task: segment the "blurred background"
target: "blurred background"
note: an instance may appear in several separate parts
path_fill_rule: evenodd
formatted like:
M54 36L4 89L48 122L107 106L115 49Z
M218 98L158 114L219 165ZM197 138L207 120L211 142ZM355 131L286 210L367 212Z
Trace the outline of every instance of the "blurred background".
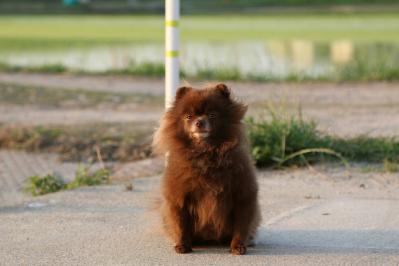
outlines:
M182 71L183 77L190 77L216 79L265 81L318 80L344 81L353 80L397 80L399 59L398 44L398 16L399 2L395 0L367 1L357 0L310 1L298 0L252 0L248 1L230 0L201 1L188 0L181 1ZM44 72L63 72L68 71L94 73L104 72L163 76L163 55L164 27L163 23L164 1L160 0L58 0L1 0L0 5L1 18L0 31L0 68L6 70L27 69Z
M324 148L343 156L345 160L366 163L365 168L398 171L399 149L397 138L399 131L399 0L201 0L181 0L181 82L200 86L209 82L224 82L232 88L235 95L249 104L248 119L260 117L262 122L249 122L253 156L258 166L281 167L288 155L308 149ZM162 163L152 158L150 145L153 131L163 111L164 45L164 0L0 0L0 166L1 196L4 202L14 202L24 197L20 191L30 177L50 173L69 181L75 178L79 164L107 168L113 180L129 180L134 177L158 174L162 169ZM304 161L296 161L296 165L303 165ZM310 162L321 158L309 157Z

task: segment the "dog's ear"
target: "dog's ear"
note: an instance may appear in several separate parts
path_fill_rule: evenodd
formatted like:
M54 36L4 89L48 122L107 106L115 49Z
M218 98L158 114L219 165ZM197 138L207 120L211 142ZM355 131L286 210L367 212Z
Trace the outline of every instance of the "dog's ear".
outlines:
M176 93L175 100L178 100L182 98L185 94L191 90L193 89L190 87L183 86L183 87L178 88Z
M231 97L230 96L230 90L225 84L221 83L215 86L215 91L216 91L222 95L223 96L227 98Z

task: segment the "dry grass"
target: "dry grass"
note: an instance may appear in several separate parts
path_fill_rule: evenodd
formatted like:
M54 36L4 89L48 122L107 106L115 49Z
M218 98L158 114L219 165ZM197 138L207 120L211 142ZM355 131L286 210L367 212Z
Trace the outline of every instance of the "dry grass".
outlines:
M151 142L153 125L149 123L132 123L116 124L109 123L107 124L97 124L73 126L14 126L0 125L0 148L13 149L20 149L35 152L54 152L60 154L61 159L67 161L79 161L92 162L97 160L99 150L104 161L132 161L149 157L151 154Z

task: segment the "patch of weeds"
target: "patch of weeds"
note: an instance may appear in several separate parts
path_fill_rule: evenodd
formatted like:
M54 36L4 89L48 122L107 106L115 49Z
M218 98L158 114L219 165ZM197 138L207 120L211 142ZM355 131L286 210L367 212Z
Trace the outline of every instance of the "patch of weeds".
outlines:
M366 135L362 135L355 137L346 139L332 136L325 136L324 140L326 145L332 148L343 155L350 160L355 161L362 161L379 163L383 163L384 160L388 160L392 162L399 162L399 139L392 137L370 137Z
M100 150L104 161L133 161L150 157L151 153L151 133L153 129L153 124L149 123L102 123L100 124L61 126L12 126L0 125L0 148L9 149L20 149L35 152L52 152L60 154L60 158L65 161L83 161L92 162L97 159L97 148Z
M46 174L48 175L40 176L38 175L32 176L28 179L27 184L25 188L25 191L33 195L34 196L42 195L59 191L66 188L66 185L63 180L59 177L53 174Z
M37 175L29 177L25 190L27 192L34 196L42 195L50 193L57 192L63 190L68 190L75 189L79 187L88 186L93 186L105 184L109 184L110 170L106 168L102 168L94 171L90 171L90 167L79 166L76 172L75 177L73 181L67 184L59 177L53 174L49 174L42 176Z
M142 62L144 63L138 64L133 63L126 67L121 69L117 69L109 70L102 73L104 74L127 75L143 76L154 77L163 77L165 73L165 68L163 63Z
M222 68L208 69L201 69L196 72L197 73L193 75L193 78L199 79L204 80L202 79L211 80L231 80L236 81L241 80L245 80L244 76L243 76L237 68L226 68L220 67Z
M394 173L399 172L399 163L397 162L393 162L387 159L386 158L383 162L383 168L384 172Z
M67 189L72 189L84 186L93 186L98 185L110 183L109 182L110 171L108 169L104 168L99 169L93 172L90 172L88 167L81 166L77 168L75 179L71 182L67 184Z
M323 141L320 137L320 132L316 131L316 122L308 122L296 117L284 118L271 111L271 120L256 120L250 117L247 121L249 132L249 136L251 143L251 152L257 166L261 167L270 166L279 167L285 165L303 165L309 162L313 162L319 159L326 154L333 155L342 159L341 155L334 151L323 145Z
M262 167L279 167L283 165L302 165L327 160L331 160L331 156L339 158L342 162L351 161L380 163L384 163L384 168L394 170L399 161L399 140L395 138L359 136L352 138L342 138L326 134L317 130L317 124L312 121L305 121L300 117L283 117L271 112L271 118L256 120L250 117L247 121L249 132L249 136L251 143L251 152L257 166Z
M18 72L39 73L64 73L68 71L68 70L64 65L60 64L47 64L36 66L23 66L13 65L2 62L0 62L0 71L7 72L15 73Z
M41 126L37 126L30 129L23 127L4 127L0 126L0 148L17 149L21 149L33 151L38 151L45 147L57 145L57 139L62 136L63 132L60 128L48 128Z
M144 62L139 64L135 63L132 63L127 66L123 68L113 69L105 71L99 71L95 72L83 70L74 70L68 69L65 65L61 64L51 64L35 66L24 66L12 65L4 62L0 62L0 71L4 72L15 73L25 72L26 73L72 73L76 74L99 75L132 75L136 76L159 77L163 77L165 72L164 64L162 63Z
M181 77L202 80L218 80L266 82L295 82L318 81L330 81L334 82L355 81L395 81L399 80L398 55L397 49L390 53L383 50L382 53L360 53L351 61L343 65L338 65L333 67L328 71L315 75L302 72L290 71L283 75L278 75L268 72L251 74L244 73L237 67L227 67L223 66L197 69L194 73L189 74L183 69L180 70ZM119 68L102 71L72 70L61 64L37 66L15 66L0 62L0 71L4 72L51 73L70 73L82 75L121 75L162 78L165 74L165 68L163 63L149 62L133 63L123 68Z
M398 47L396 46L385 44L375 44L371 46L366 44L358 45L353 58L349 63L337 69L336 78L339 81L394 81L399 79L399 56Z

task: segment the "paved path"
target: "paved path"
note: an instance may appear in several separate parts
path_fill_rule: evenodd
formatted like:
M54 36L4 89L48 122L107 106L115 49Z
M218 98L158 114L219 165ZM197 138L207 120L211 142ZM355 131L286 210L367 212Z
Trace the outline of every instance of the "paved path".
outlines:
M62 177L64 181L69 182L75 178L76 171L82 163L74 162L61 162L56 154L34 153L30 153L22 151L8 150L0 150L0 207L13 206L30 202L33 198L23 191L28 178L34 175L44 175L54 173L58 176ZM114 183L128 183L132 178L145 177L161 173L163 169L163 161L155 158L126 163L112 163L113 173L110 180ZM95 169L101 165L97 163L90 168Z
M177 265L399 265L399 187L398 174L362 174L357 170L346 171L337 167L318 171L303 169L287 171L265 171L259 173L260 192L263 221L256 240L257 245L249 250L248 255L239 257L230 255L226 247L195 248L193 254L181 255L175 254L171 245L162 234L159 217L155 203L159 193L159 177L133 179L134 191L126 191L123 185L117 185L86 188L52 194L28 200L21 204L0 208L0 265Z
M51 173L56 173L63 176L67 180L73 179L76 170L78 166L78 163L62 163L57 160L57 156L50 154L32 154L24 152L0 150L0 207L18 204L31 198L23 192L23 191L27 178L34 175L43 175Z

